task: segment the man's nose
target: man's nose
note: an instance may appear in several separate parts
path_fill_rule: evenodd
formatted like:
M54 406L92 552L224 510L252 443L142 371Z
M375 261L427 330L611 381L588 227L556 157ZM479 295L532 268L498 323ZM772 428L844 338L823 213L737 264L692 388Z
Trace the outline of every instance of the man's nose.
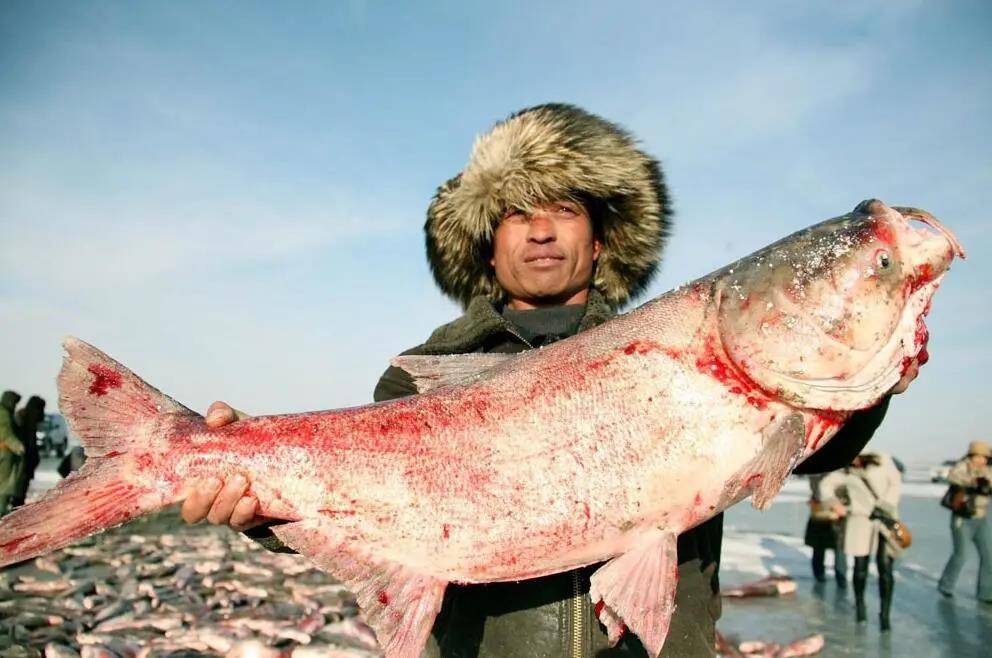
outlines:
M548 216L548 214L542 211L537 211L530 216L528 224L529 229L528 234L528 240L539 243L546 243L556 240L556 228L553 219Z

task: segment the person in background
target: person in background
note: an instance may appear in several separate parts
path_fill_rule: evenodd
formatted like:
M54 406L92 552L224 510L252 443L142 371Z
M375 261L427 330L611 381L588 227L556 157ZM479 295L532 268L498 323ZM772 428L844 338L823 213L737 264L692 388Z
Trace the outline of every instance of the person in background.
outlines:
M944 595L951 598L958 578L966 560L967 543L974 543L979 557L977 596L984 603L992 604L992 534L988 520L988 513L992 475L989 460L992 455L992 446L983 441L974 441L969 444L967 455L956 463L949 473L948 480L950 485L962 488L968 503L959 511L952 512L951 525L953 552L944 569L937 588Z
M24 407L15 413L15 429L24 447L24 453L18 466L14 486L14 491L11 503L12 507L17 507L24 504L30 483L33 478L40 460L39 450L37 442L37 427L44 420L45 400L39 396L35 395L30 397Z
M901 494L901 476L890 456L882 453L864 452L854 459L849 469L828 474L819 484L825 504L843 518L843 552L854 557L852 582L854 586L857 622L867 621L867 609L865 599L869 561L875 553L879 579L880 610L879 617L881 631L891 630L890 614L894 587L893 565L900 549L886 539L887 533L878 516L885 515L898 519L898 505Z
M834 509L824 505L820 490L820 482L825 476L821 474L809 475L809 483L811 488L810 513L805 532L805 544L813 549L812 562L813 575L817 582L825 582L825 556L828 549L834 551L834 574L839 588L845 588L847 583L846 559L841 542L841 525L840 518Z
M9 511L15 488L17 468L24 451L23 444L17 434L14 419L14 411L21 398L19 394L8 389L0 397L0 517Z

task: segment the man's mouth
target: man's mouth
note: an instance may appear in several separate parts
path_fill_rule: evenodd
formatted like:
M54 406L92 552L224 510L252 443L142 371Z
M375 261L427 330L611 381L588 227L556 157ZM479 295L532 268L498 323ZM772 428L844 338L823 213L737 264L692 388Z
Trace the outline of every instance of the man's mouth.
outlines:
M537 266L545 266L554 265L564 260L564 256L556 253L539 253L529 255L524 258L524 262L527 264Z

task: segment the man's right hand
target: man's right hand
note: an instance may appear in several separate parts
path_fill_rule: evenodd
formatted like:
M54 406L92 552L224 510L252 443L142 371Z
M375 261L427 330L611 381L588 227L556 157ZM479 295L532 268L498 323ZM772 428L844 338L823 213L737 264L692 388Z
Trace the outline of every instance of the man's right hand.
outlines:
M181 508L182 518L188 523L193 524L206 519L213 524L225 524L240 532L256 526L265 521L265 517L257 516L258 502L254 495L247 493L250 483L242 474L236 473L224 480L217 478L210 478L197 482L189 483L187 496ZM205 421L209 428L215 429L248 417L223 402L217 401L208 408Z

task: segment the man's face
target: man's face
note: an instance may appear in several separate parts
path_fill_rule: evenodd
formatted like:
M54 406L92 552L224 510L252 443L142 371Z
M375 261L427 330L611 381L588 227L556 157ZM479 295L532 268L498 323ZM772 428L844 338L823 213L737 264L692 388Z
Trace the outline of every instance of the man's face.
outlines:
M508 295L510 308L524 309L550 305L585 302L592 277L594 263L601 249L600 242L595 238L589 214L581 204L567 200L538 205L530 214L511 208L496 227L493 238L493 256L490 262L495 269L497 280Z

